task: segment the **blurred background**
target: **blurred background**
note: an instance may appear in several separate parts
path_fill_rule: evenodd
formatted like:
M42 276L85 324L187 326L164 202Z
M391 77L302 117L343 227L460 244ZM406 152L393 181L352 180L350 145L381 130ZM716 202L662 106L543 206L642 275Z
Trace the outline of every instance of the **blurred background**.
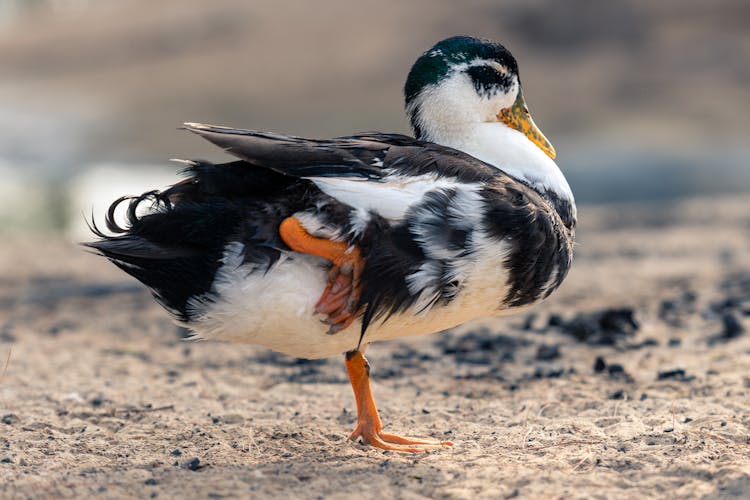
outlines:
M0 235L57 230L71 240L86 239L81 220L93 211L100 215L113 198L172 183L180 166L167 162L172 157L222 160L222 152L177 127L186 120L320 137L372 130L409 133L403 110L402 83L413 61L436 41L458 33L489 37L505 44L518 59L526 97L536 122L557 148L559 161L580 203L651 202L750 190L750 3L745 0L626 0L606 2L592 0L414 1L383 0L362 4L348 0L288 1L182 0L0 0Z

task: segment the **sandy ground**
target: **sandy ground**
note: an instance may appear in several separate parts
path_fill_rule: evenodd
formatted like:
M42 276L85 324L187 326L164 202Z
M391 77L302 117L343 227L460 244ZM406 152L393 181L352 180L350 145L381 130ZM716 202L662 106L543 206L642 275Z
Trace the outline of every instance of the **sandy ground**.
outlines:
M700 200L670 205L583 209L576 265L562 291L531 314L466 326L452 332L370 346L375 395L387 429L400 433L452 439L456 446L417 456L385 452L345 440L356 418L342 359L303 362L251 346L186 342L149 295L108 263L56 238L25 238L2 242L0 251L0 494L4 498L98 497L225 498L237 497L350 498L355 492L365 497L436 498L635 498L737 498L750 496L750 333L750 220L747 197L723 201Z

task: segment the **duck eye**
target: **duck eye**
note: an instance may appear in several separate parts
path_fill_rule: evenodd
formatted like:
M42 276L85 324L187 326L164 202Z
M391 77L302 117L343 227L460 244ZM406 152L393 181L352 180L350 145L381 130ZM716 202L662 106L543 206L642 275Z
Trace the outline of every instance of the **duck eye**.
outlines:
M471 79L477 93L485 98L496 94L499 92L507 93L510 88L512 82L511 78L507 73L501 72L494 68L486 65L474 66L468 68L467 73Z

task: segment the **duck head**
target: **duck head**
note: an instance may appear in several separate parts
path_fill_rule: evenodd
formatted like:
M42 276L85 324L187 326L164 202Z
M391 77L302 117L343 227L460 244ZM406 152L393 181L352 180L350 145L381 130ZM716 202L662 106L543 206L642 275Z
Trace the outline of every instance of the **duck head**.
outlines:
M556 155L555 150L533 121L523 96L516 60L504 46L493 41L464 36L457 36L443 40L424 53L414 64L408 76L404 89L407 112L416 137L423 140L449 145L468 142L468 138L463 136L472 133L474 126L479 123L500 123L521 133L553 160Z

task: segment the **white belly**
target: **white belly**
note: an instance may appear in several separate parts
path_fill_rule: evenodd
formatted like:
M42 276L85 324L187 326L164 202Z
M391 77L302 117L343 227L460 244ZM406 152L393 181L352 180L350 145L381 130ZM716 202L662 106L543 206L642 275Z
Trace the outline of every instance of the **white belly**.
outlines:
M214 301L191 299L194 320L187 325L201 338L258 344L289 355L304 358L320 358L340 354L357 348L360 339L361 323L358 319L345 330L332 335L327 334L328 326L320 322L322 317L314 314L314 307L326 284L327 261L314 256L299 254L284 258L266 273L254 269L252 264L242 264L240 243L231 243L227 248L222 265L213 284ZM390 317L386 322L374 321L368 328L363 344L410 335L418 335L442 331L473 319L512 312L499 307L505 294L507 277L503 271L501 253L495 252L493 256L479 257L461 293L448 305L438 306L419 314L410 309Z

